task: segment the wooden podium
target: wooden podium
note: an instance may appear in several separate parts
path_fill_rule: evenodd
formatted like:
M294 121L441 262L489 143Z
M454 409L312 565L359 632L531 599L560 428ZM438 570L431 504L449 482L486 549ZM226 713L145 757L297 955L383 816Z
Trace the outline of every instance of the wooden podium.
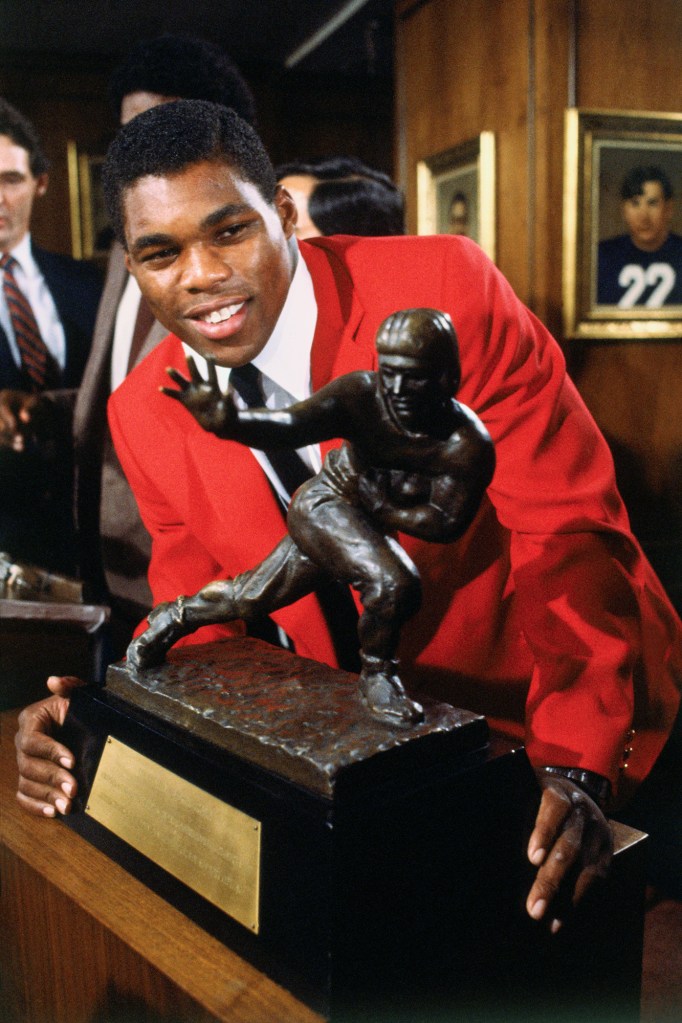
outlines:
M24 814L14 802L13 715L3 717L2 895L6 937L2 950L4 1015L12 1023L127 1023L134 1019L259 1021L263 1023L324 1019L354 1023L467 1023L471 1021L601 1019L608 1008L619 1023L634 1023L638 1020L643 918L643 835L615 825L617 853L610 879L583 904L573 920L555 937L526 917L523 907L533 872L525 859L525 843L537 800L534 777L522 750L496 737L482 747L466 750L460 762L441 772L437 763L406 760L400 752L406 798L393 775L371 773L361 799L359 833L342 814L338 843L316 838L321 865L300 838L293 864L286 862L291 843L275 843L263 860L262 896L289 908L278 917L264 908L258 940L233 923L216 939L121 866L68 828ZM279 934L309 950L305 958L290 962L291 984L276 966L288 947ZM327 948L338 958L328 974L343 996L321 1005ZM300 780L276 793L285 822L297 805L286 800L305 790ZM250 777L242 764L238 772L243 784L263 790L260 775ZM307 993L300 980L309 958L314 982ZM263 813L264 834L277 835L266 807ZM147 1015L133 1015L136 1007L147 1006Z

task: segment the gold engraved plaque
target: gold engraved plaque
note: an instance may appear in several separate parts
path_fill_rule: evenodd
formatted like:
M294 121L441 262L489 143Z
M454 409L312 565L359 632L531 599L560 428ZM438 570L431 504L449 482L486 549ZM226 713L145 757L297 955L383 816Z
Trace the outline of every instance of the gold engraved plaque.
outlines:
M199 788L110 736L106 741L85 812L120 838L253 932L258 934L261 826L260 822Z

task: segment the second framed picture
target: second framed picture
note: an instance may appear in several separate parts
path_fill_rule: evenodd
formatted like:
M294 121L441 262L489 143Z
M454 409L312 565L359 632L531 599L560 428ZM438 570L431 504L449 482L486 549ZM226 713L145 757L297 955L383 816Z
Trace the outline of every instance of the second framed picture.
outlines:
M603 339L682 338L682 204L679 199L682 181L682 118L679 114L572 109L566 111L564 194L564 324L566 338Z
M495 140L493 132L482 132L479 136L419 162L417 169L417 229L419 234L459 234L468 236L478 243L491 259L495 260Z
M105 158L103 153L94 154L86 151L73 140L67 142L67 154L72 242L72 254L75 259L96 259L105 261L113 239L113 232L109 224L104 202L101 174Z

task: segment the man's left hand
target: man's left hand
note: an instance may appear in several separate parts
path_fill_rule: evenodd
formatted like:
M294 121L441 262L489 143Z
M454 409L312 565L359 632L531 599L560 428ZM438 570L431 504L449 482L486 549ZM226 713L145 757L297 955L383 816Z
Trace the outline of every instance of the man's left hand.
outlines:
M527 912L534 920L549 919L551 932L556 934L563 922L565 904L577 905L595 880L607 876L613 853L613 837L608 821L596 803L573 781L554 775L541 775L542 797L534 828L528 846L528 859L539 869L526 903Z

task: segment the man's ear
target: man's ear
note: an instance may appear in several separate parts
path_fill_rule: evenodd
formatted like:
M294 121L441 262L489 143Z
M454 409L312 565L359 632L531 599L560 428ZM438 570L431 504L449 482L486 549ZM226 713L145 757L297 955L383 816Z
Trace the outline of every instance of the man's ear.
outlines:
M124 260L127 271L131 274L133 273L132 265L132 261L129 253L126 248L124 252Z
M45 172L37 176L36 181L36 196L43 196L47 190L49 182L49 176L47 172Z
M281 185L277 185L274 200L277 211L286 237L289 238L294 234L295 228L298 218L298 212L294 200L288 191Z

